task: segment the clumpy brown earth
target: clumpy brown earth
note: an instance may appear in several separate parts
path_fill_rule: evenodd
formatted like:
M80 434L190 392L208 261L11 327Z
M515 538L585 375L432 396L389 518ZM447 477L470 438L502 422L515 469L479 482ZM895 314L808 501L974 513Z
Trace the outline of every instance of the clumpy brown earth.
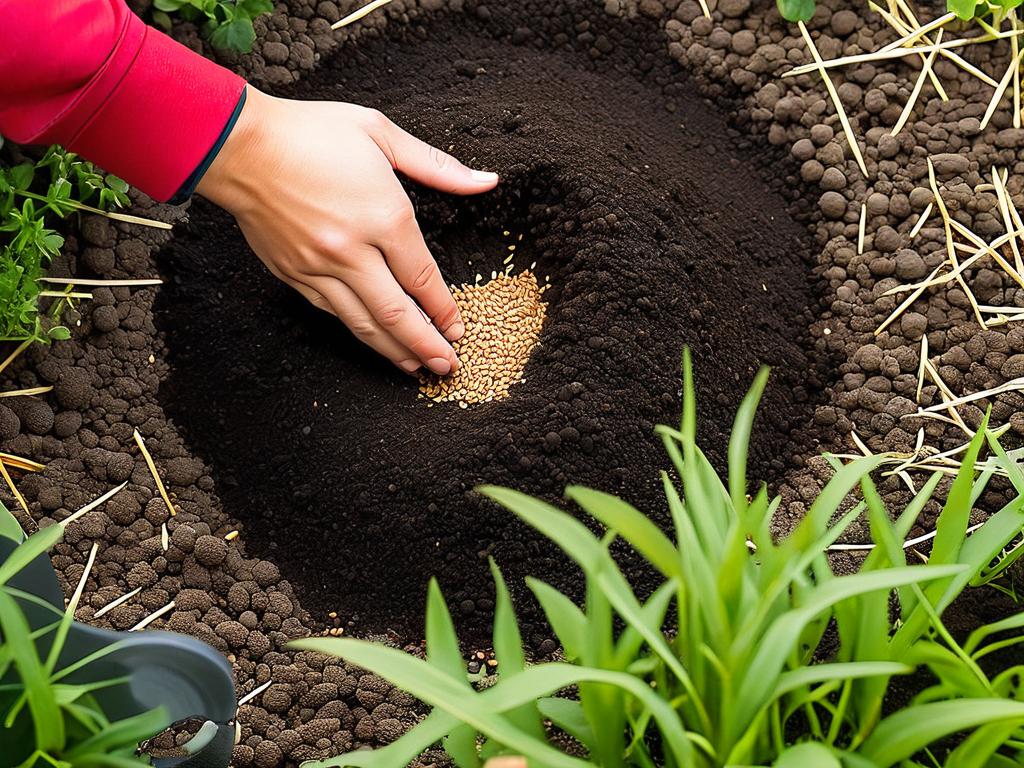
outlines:
M414 188L420 223L447 282L462 283L503 268L509 240L517 242L515 263L550 279L548 316L538 345L510 399L461 409L453 403L427 408L416 379L388 369L329 316L307 308L257 262L226 215L200 204L161 255L160 266L172 280L160 294L155 318L165 334L172 370L159 395L193 449L213 466L226 511L244 523L248 544L280 566L310 609L359 616L359 626L420 634L426 583L434 575L464 618L466 636L483 643L487 639L492 609L486 555L493 556L516 586L533 573L572 593L579 579L553 546L471 490L480 483L507 485L554 500L570 482L619 493L658 515L664 507L659 472L665 463L653 426L679 421L680 347L689 343L697 360L707 449L720 459L733 412L760 363L777 369L764 403L753 458L760 469L780 474L796 450L785 436L810 416L806 385L819 388L799 343L810 320L809 243L729 131L726 119L699 98L683 71L668 58L663 33L647 18L619 22L582 2L574 10L540 15L528 6L432 17L392 27L385 37L346 45L286 95L304 98L345 98L380 109L415 134L503 177L499 190L477 199L454 199Z
M64 584L76 584L93 541L101 547L77 618L89 622L100 607L135 587L140 594L95 622L123 630L174 599L176 608L151 626L191 633L212 643L233 661L241 694L271 680L272 686L240 710L241 737L233 764L267 768L391 741L418 716L411 700L370 675L285 648L286 640L337 625L359 636L418 612L426 572L438 571L474 633L486 627L490 588L477 555L491 543L502 564L552 578L563 566L500 514L464 494L478 479L495 479L554 496L565 482L593 482L647 506L655 470L665 464L649 430L655 421L676 418L679 344L695 346L707 439L718 450L725 422L757 362L773 362L782 375L758 429L763 475L781 478L782 528L799 517L827 474L813 457L821 448L848 450L853 427L873 450L909 448L919 425L911 418L921 335L925 334L942 377L960 394L1024 375L1024 332L1015 324L980 330L959 288L932 289L883 334L873 333L899 300L881 296L891 285L922 278L943 259L943 232L932 219L912 241L908 235L928 201L925 158L932 155L952 214L982 235L1001 231L994 196L977 188L992 165L1006 166L1020 207L1023 132L1012 128L1006 102L984 131L979 124L992 90L940 60L935 64L951 100L943 103L927 88L902 134L888 136L914 83L916 61L861 65L832 73L865 152L869 179L857 170L818 77L779 78L810 58L796 28L780 19L771 1L717 0L706 20L693 0L625 0L505 3L474 0L398 0L350 30L331 33L328 26L358 3L291 0L257 23L256 52L224 62L280 94L355 99L386 108L404 126L506 176L500 192L478 201L453 201L415 191L422 221L452 279L473 279L468 259L500 259L503 229L525 232L523 261L553 278L549 325L520 393L481 409L423 408L415 386L359 350L326 316L318 316L261 274L224 218L197 202L158 263L171 282L158 290L97 289L72 340L31 350L3 374L3 388L55 384L46 398L0 401L0 449L47 463L45 472L17 479L32 514L21 516L27 529L59 520L119 482L129 486L105 506L72 526L53 558ZM54 272L105 277L153 277L163 235L86 218ZM826 0L807 26L825 57L877 49L895 37L875 15L863 18L838 0ZM1024 306L1021 290L982 262L966 276L985 303ZM144 435L180 511L171 519L131 441L133 427ZM1007 46L968 48L969 60L998 78L1007 65ZM994 402L993 419L1011 424L1010 442L1024 432L1018 395ZM949 449L963 440L955 429L927 423L929 444ZM979 605L952 617L957 627L994 608L990 591L979 591ZM412 471L437 507L417 508L404 471ZM795 219L813 239L806 288ZM302 545L331 582L325 590L303 566ZM321 612L359 595L366 601L333 619ZM141 203L147 214L181 221L183 211ZM865 252L855 248L861 203L867 207ZM781 231L794 249L769 262ZM884 492L895 509L907 496L895 483ZM818 295L825 299L812 320L800 316ZM198 47L196 31L185 24L175 34ZM393 577L411 593L382 595ZM425 555L427 524L442 535ZM804 358L798 341L809 331L812 348ZM1002 499L993 491L981 506L994 509ZM159 541L164 522L171 533L166 552ZM246 460L267 470L255 482Z

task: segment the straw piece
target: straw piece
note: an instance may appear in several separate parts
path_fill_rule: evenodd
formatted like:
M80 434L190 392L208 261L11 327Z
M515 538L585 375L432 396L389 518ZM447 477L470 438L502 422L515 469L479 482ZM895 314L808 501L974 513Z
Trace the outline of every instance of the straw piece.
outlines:
M956 14L951 11L914 30L881 48L879 52L885 52L901 48L956 18Z
M884 330L916 301L924 291L928 285L922 284L907 297L874 332L875 337L881 334ZM926 283L935 278L943 265L941 265L933 270Z
M31 345L32 340L30 339L23 342L16 348L12 352L0 365L0 374L23 352Z
M1005 259L1001 253L964 225L952 218L950 222L952 228L957 230L961 235L970 240L980 249L992 257L1005 272L1020 285L1024 288L1024 278ZM1013 242L1018 234L1016 231L1008 233L1009 241Z
M150 614L128 630L128 632L142 630L151 623L165 614L174 609L176 603L172 600L171 602Z
M861 63L874 61L903 58L915 54L928 53L936 49L943 51L995 40L1011 38L1024 34L1024 30L1020 30L992 35L986 35L973 38L964 38L932 44L915 47L850 55L826 61L821 64L806 64L798 66L782 74L782 78L793 77L809 73L822 68L827 69Z
M920 73L916 81L913 89L896 124L892 130L890 135L895 136L902 130L909 118L920 94L927 76L932 73L932 68L939 49L935 49L929 54L925 60ZM941 42L943 30L940 30L938 34L938 42Z
M925 376L926 363L928 360L928 345L927 334L922 334L919 366L918 373L918 383L916 393L915 401L920 405Z
M126 487L128 481L105 493L93 501L84 506L64 520L57 524L65 528L86 514L90 512L107 501Z
M857 141L836 89L824 66L821 56L811 38L804 23L800 20L799 27L803 37L816 63L823 81L836 109L847 140L864 176L868 177L868 172Z
M848 544L838 543L829 546L827 551L864 551L873 549L878 545L872 544ZM937 531L933 531L908 540L902 543L902 548L905 550L929 540L933 539L937 535ZM964 533L970 534L979 529L985 523L981 523L970 526Z
M867 212L866 211L866 204L862 203L861 207L858 231L858 236L857 251L858 255L862 255L864 251L864 244Z
M53 390L53 385L49 385L45 386L0 392L0 398L16 397L23 396L33 396L47 393Z
M138 587L105 605L94 614L94 618L99 618L115 608L123 604L142 591L142 587Z
M993 87L997 85L996 81L972 64L963 59L960 55L947 50L940 50L940 54L979 79ZM903 0L897 0L897 4L913 27L919 27L920 25L915 15L909 5Z
M332 30L340 29L361 19L376 10L389 4L392 0L374 0L364 6L331 25Z
M0 474L15 498L26 514L30 515L30 511L25 499L18 489L4 463L0 460Z
M136 442L150 471L159 492L172 517L176 515L176 511L172 504L152 458L148 450L140 433L135 429L133 435Z
M79 278L62 278L44 277L39 280L50 284L65 285L76 285L96 287L133 287L156 286L163 284L163 280L156 278L132 279L101 279Z
M67 298L83 300L91 300L94 296L90 293L85 292L63 291L48 291L44 290L39 292L38 296L45 298L56 298L67 299Z
M986 128L1005 92L1015 72L1017 72L1020 64L1021 55L1024 51L1020 51L1017 55L1012 58L1008 67L1004 75L997 86L994 94L990 102L980 125L982 131Z
M269 687L273 682L272 680L268 680L240 699L237 705L239 708L257 696Z
M869 7L876 12L880 14L895 31L902 35L908 34L912 27L908 25L896 15L885 10L873 2L869 2ZM929 66L928 76L941 99L944 102L948 101L948 96L942 86L935 72ZM920 54L919 57L923 65L927 60L926 55ZM929 43L933 42L928 36L924 37L925 42ZM911 20L914 27L919 26L915 20ZM913 19L912 14L908 17Z
M918 219L908 237L912 240L917 236L932 212L933 203L929 203Z
M998 386L967 395L952 398L939 405L935 405L924 408L922 412L932 412L941 408L955 407L977 401L978 400L990 398L1009 392L1020 392L1024 391L1024 377L1018 377Z
M994 191L995 190L1007 233L1014 233L1009 240L1014 256L1017 274L1024 273L1024 265L1015 234L1015 228L1014 218L1011 210L1014 206L997 170L993 168L992 174Z
M45 470L45 465L21 457L6 453L0 452L0 462L16 469L28 472L39 472Z

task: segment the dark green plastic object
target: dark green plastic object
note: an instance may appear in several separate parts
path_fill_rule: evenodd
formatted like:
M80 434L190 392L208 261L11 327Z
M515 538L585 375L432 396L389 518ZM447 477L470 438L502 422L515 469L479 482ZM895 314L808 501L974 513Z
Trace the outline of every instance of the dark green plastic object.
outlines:
M187 754L151 759L156 768L228 768L234 744L236 701L231 669L225 658L212 647L192 637L164 631L116 632L74 622L56 667L61 669L98 650L114 643L121 643L119 649L71 674L61 682L82 684L123 677L130 678L125 684L95 691L93 695L111 721L134 716L162 706L173 723L193 719L205 721L199 731L181 750ZM48 555L41 555L10 580L9 585L48 601L58 613L64 611L64 598ZM0 767L18 764L32 752L33 733L15 733L13 743L4 743L0 749ZM10 538L9 532L21 526L9 526L14 517L0 503L0 517L10 518L0 525L0 562L4 561L22 540ZM32 629L54 622L55 613L26 600L18 600ZM48 653L52 632L39 639L38 650L42 658Z

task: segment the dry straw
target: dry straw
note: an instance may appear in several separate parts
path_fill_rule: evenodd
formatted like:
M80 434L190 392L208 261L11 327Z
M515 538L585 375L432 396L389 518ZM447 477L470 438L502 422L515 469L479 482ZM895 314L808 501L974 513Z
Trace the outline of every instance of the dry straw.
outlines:
M452 292L466 326L466 334L453 345L462 365L453 375L444 378L426 374L421 375L420 395L436 402L455 401L463 408L472 403L489 402L507 397L512 386L522 381L523 370L531 353L538 343L548 307L542 297L547 286L541 287L532 271L526 270L518 274L493 273L490 281L481 285L464 285Z

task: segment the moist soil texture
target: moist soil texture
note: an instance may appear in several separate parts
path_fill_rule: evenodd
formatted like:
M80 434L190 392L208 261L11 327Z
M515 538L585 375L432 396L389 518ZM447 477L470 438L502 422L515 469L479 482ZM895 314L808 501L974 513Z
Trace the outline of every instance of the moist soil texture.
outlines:
M797 449L787 436L812 413L807 390L820 388L801 343L811 319L810 242L716 108L700 98L684 71L668 57L664 35L650 19L617 22L595 6L573 2L538 15L519 3L475 14L424 18L340 50L284 96L307 99L343 99L378 108L403 127L471 164L501 173L500 188L476 199L454 199L412 187L419 223L448 283L470 283L499 269L513 244L516 270L531 266L549 284L546 327L519 383L501 403L432 405L418 396L418 383L373 356L333 318L310 308L264 270L226 214L200 203L160 257L168 284L157 303L156 322L166 333L172 375L161 384L160 399L196 454L212 465L226 512L242 522L249 546L278 565L310 608L358 617L360 626L419 637L426 581L436 575L471 640L485 641L492 612L486 556L494 556L514 585L532 573L572 593L579 579L552 545L472 490L480 483L501 484L557 501L568 482L617 493L665 521L659 470L667 465L653 425L679 422L680 350L688 343L696 360L706 450L720 459L733 412L760 363L773 366L775 375L762 407L752 459L760 476L779 475ZM645 575L625 563L637 581Z
M288 640L329 631L367 637L373 628L392 626L419 651L417 620L426 575L439 573L468 638L483 634L492 590L480 557L492 552L507 570L566 580L565 561L470 493L476 481L502 481L554 499L567 481L616 490L657 515L656 470L666 465L650 429L678 417L678 349L687 342L695 349L705 443L720 464L724 426L758 363L775 364L776 381L757 427L755 472L779 489L779 531L798 521L830 474L821 450L852 452L851 430L874 452L912 450L920 427L934 450L955 449L965 438L958 426L911 417L940 398L933 382L917 393L922 337L938 372L955 395L976 392L1024 375L1024 331L1018 321L981 329L959 285L929 287L897 321L875 333L901 300L888 289L926 276L946 258L940 219L918 222L931 201L926 160L931 157L945 202L956 220L989 240L1004 231L990 180L993 166L1008 169L1008 189L1018 208L1024 207L1024 131L1013 127L1008 97L981 126L993 90L940 57L933 65L949 101L926 85L903 131L890 135L918 77L917 60L864 63L830 72L865 156L866 177L857 166L819 76L780 77L811 59L805 41L768 0L708 0L710 19L694 0L587 0L505 3L476 0L397 0L349 28L329 29L363 0L285 0L255 22L255 50L241 57L208 50L194 24L175 24L174 36L280 95L348 99L380 107L409 130L505 177L497 193L477 200L454 200L412 188L422 224L449 280L470 282L498 267L510 236L524 235L518 264L551 278L549 323L523 383L505 401L467 409L416 400L416 386L371 356L334 323L265 277L228 220L198 201L189 209L158 205L135 193L135 212L176 223L172 235L84 215L50 269L55 276L169 279L159 290L100 287L66 319L72 339L28 350L0 374L2 390L53 385L44 397L0 399L0 450L46 464L43 472L14 475L26 508L0 483L0 497L30 532L60 520L123 482L122 491L68 528L52 559L67 594L77 586L94 543L99 547L75 618L122 631L160 610L150 627L191 634L212 644L233 663L239 696L261 689L240 711L233 767L273 768L391 742L423 714L410 697L360 669L287 647ZM838 0L823 0L806 26L824 58L875 51L897 37L881 18ZM1010 448L1024 436L1024 400L1016 392L960 408L965 422L976 427L989 404ZM963 274L979 301L1024 308L1024 290L984 260ZM944 616L957 635L1015 609L979 588ZM966 59L998 80L1007 69L1011 47L1005 42L962 49ZM172 517L133 441L138 429L175 504ZM909 498L903 483L892 477L879 485L885 502L897 513ZM998 484L980 499L975 518L1007 501ZM545 654L556 649L532 615L529 642ZM932 530L938 503L931 502L912 536ZM414 762L422 768L447 764L436 752Z

